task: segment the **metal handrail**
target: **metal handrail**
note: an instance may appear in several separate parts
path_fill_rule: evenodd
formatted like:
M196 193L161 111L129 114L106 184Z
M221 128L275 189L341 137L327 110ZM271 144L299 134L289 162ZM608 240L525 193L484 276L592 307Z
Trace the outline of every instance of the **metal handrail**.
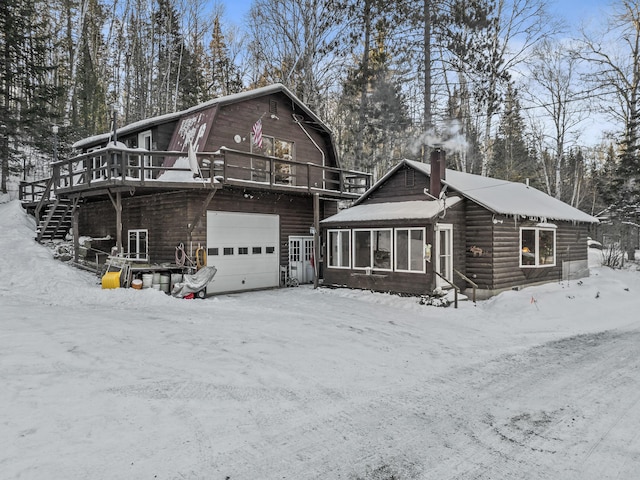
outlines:
M438 272L434 270L434 273L439 277L449 284L454 290L454 308L458 308L458 292L461 290L457 286Z
M477 288L479 288L477 284L470 279L465 275L458 271L458 270L454 269L454 272L459 275L462 279L471 284L473 288L473 297L472 299L475 305L476 302L476 292Z

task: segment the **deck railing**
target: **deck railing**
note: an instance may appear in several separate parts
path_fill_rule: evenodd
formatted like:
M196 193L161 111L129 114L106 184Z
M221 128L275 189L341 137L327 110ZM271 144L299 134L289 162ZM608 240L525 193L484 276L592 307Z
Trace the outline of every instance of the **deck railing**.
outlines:
M57 194L69 194L113 186L179 188L229 185L253 185L259 188L282 190L301 190L325 193L348 197L356 197L365 192L371 185L371 174L268 156L258 155L222 147L218 152L199 152L195 154L197 166L191 163L184 152L168 151L151 151L110 146L53 163L52 189ZM46 179L36 182L23 182L20 186L20 197L23 202L39 202L46 191Z

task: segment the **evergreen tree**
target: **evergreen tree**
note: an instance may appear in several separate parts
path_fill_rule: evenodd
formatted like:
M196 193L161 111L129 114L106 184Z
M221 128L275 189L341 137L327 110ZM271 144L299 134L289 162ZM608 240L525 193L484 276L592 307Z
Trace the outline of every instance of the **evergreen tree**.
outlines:
M54 106L58 103L56 97L60 92L53 87L52 81L54 66L50 65L48 53L52 43L48 26L49 17L41 12L46 11L46 5L39 0L17 0L10 2L3 2L0 6L0 45L2 49L0 65L0 146L1 170L0 191L7 193L7 180L11 172L17 172L22 169L25 175L28 162L26 148L31 147L37 150L43 150L49 145L48 136L55 118Z
M464 76L460 76L460 86L454 88L448 99L447 118L442 129L443 142L448 149L447 162L449 168L469 173L479 174L482 154L477 125L473 121L471 113L470 96Z
M209 47L209 53L206 68L207 90L207 95L211 98L241 92L243 87L239 72L235 65L230 58L228 47L225 40L220 23L220 15L216 15L214 19L212 37Z
M107 68L105 55L107 51L102 32L105 17L103 9L97 0L90 0L86 2L87 10L78 41L78 59L75 82L74 97L72 101L74 114L72 118L72 125L79 137L87 136L103 131L107 128L109 113L108 109L107 92L108 85L106 75Z
M346 128L340 137L345 160L349 166L371 172L379 176L405 155L407 142L406 134L411 124L405 99L398 82L394 75L394 71L386 43L387 36L386 23L380 20L376 26L376 43L369 53L367 81L365 87L366 103L362 102L362 82L365 77L362 64L350 71L350 75L343 87L343 94L340 104L342 118ZM366 119L361 130L352 127L359 124L361 118Z
M493 159L490 165L491 175L494 177L516 182L524 182L528 179L536 187L538 177L534 161L531 159L525 138L525 125L516 89L510 83L506 93L505 105L497 135L494 142Z

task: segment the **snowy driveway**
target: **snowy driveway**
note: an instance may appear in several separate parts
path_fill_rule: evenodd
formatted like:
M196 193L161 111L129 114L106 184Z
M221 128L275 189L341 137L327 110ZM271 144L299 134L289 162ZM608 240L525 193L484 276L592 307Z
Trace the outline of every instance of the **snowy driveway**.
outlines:
M0 479L161 479L256 480L555 479L570 480L635 479L640 468L640 320L640 272L597 269L584 282L558 283L504 294L479 304L463 303L458 310L420 306L415 299L357 291L298 288L223 296L202 301L176 300L154 290L100 290L93 277L51 260L47 251L30 240L32 232L17 208L0 204L0 269L6 281L0 283Z

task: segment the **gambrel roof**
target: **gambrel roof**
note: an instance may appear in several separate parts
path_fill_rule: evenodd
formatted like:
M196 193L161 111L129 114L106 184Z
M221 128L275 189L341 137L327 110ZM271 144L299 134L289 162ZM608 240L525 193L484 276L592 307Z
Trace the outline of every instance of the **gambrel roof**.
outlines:
M447 169L445 178L441 183L447 187L447 194L456 193L461 195L496 214L510 216L521 216L542 221L552 220L591 223L598 223L598 219L542 192L526 184L491 178ZM357 200L352 208L359 208L364 200L383 183L397 171L405 166L412 168L430 177L430 165L425 163L405 159L393 168Z
M330 134L332 133L329 127L294 94L290 90L280 83L276 83L271 85L251 90L216 98L182 111L170 113L145 119L117 128L117 134L122 135L151 128L151 127L165 123L179 120L181 117L189 115L200 110L206 109L217 105L220 106L231 104L275 93L282 93L291 99L292 103L303 112L317 125L323 130ZM71 146L75 149L79 149L109 140L112 136L112 132L107 132L79 140Z

